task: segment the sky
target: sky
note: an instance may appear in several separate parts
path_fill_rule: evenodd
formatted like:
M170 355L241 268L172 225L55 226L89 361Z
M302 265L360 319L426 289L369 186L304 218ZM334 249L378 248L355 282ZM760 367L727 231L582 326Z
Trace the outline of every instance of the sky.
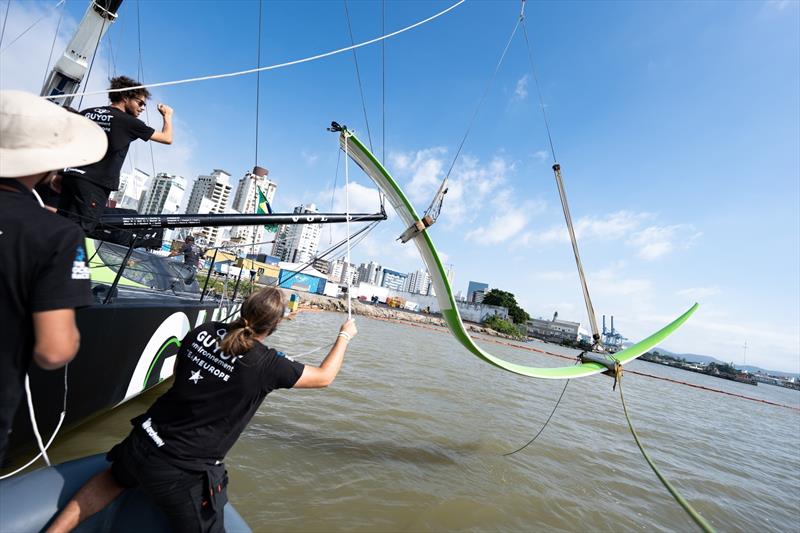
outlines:
M711 355L725 361L800 373L800 1L783 0L756 2L527 2L526 27L557 159L561 166L596 315L614 315L617 330L633 341L646 337L699 301L697 314L661 346L675 352ZM365 120L353 52L261 74L258 107L258 158L256 162L256 75L153 89L153 103L164 102L175 108L175 143L167 146L134 144L125 165L194 177L220 167L238 179L257 162L279 184L273 208L282 213L301 203L315 203L323 211L344 211L345 192L336 136L324 130L332 119L347 125L366 141L422 212L426 208L454 157L519 16L519 1L468 1L444 16L411 31L356 51L366 114ZM519 30L480 108L453 171L442 214L429 233L454 275L454 290L465 292L470 279L511 292L531 315L588 322L551 165L552 158L524 36ZM249 69L258 62L259 2L250 1L203 2L124 0L118 18L102 41L88 81L88 90L104 89L111 74L136 76L141 62L143 81L151 83ZM351 45L347 8L354 42L365 41L429 17L456 1L262 2L261 65L294 60ZM0 50L0 88L40 92L52 45L58 58L84 13L88 1L0 1L0 17L7 17ZM404 228L389 206L389 218L352 251L353 263L375 261L392 270L411 271L424 267L414 247L395 241ZM378 192L354 165L350 165L350 204L354 213L378 210ZM345 234L342 226L324 230L321 249ZM81 108L107 103L104 96L85 96ZM146 119L157 129L161 123L153 104Z

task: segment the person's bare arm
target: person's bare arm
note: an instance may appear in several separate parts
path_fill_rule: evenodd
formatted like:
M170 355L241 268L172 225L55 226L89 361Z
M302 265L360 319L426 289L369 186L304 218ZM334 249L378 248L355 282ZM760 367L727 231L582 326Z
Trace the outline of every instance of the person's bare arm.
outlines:
M152 141L158 142L158 143L170 145L173 141L173 132L172 123L173 109L165 104L161 103L157 107L163 118L162 132L154 132L150 139Z
M75 309L59 309L32 313L35 339L33 358L37 365L46 370L51 370L59 368L72 360L78 351L80 340L80 335L75 322Z
M315 367L310 365L306 365L301 376L295 384L293 388L323 388L330 385L338 374L343 362L344 355L348 345L349 340L356 336L357 330L354 319L349 319L341 327L335 343L327 356L319 367Z

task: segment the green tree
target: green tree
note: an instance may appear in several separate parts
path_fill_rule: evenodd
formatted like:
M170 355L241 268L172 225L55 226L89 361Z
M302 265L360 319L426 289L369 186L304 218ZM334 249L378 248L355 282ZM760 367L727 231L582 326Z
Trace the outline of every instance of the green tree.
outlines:
M508 309L510 317L515 324L524 324L530 317L528 313L517 304L514 294L498 289L492 289L486 293L483 299L483 303L487 305L492 305L504 307Z
M492 315L483 322L484 325L494 330L511 336L517 338L522 338L522 336L517 328L510 322L502 319L496 315Z

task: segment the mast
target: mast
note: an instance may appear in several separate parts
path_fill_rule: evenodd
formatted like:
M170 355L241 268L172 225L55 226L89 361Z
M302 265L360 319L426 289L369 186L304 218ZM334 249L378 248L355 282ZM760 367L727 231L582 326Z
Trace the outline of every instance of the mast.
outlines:
M68 94L77 92L88 68L88 64L95 53L103 36L117 18L117 12L123 0L91 0L83 18L74 33L64 52L53 67L39 95L46 96ZM70 106L74 97L52 100L63 106Z

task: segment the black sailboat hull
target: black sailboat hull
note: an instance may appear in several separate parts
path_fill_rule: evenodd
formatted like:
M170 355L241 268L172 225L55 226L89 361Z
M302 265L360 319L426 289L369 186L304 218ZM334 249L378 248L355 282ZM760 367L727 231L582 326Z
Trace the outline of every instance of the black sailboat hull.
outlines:
M32 363L29 372L34 410L42 439L46 443L58 424L64 403L65 373L68 390L66 397L66 415L61 432L77 425L134 397L170 377L180 342L188 331L200 324L211 320L230 321L238 312L239 304L220 306L216 301L199 302L195 299L168 298L162 294L157 297L121 300L117 303L101 304L78 310L77 321L81 336L80 351L66 369L45 372ZM16 415L10 439L8 458L13 464L24 453L28 455L35 449L35 440L26 399L23 397Z

